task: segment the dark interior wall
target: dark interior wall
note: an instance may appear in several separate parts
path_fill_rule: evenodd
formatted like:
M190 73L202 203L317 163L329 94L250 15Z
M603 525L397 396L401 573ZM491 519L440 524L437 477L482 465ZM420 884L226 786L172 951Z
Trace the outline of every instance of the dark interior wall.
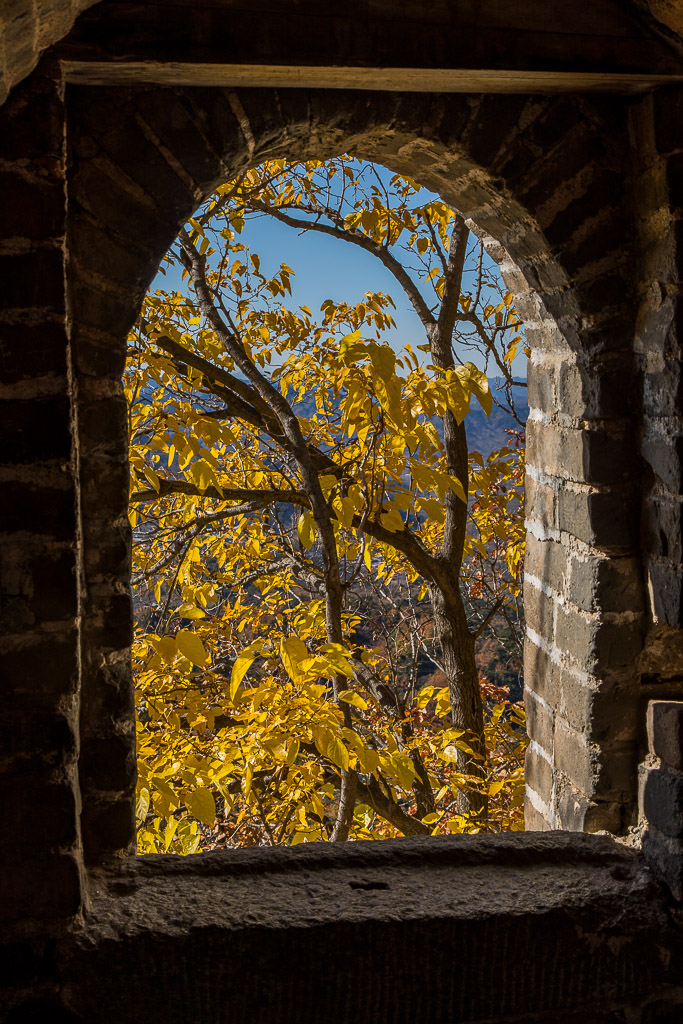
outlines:
M526 669L529 730L527 823L531 829L621 830L635 821L637 765L644 752L645 701L653 697L681 698L681 411L679 319L680 89L672 86L649 96L446 95L183 87L157 83L118 86L70 85L56 56L50 56L14 90L0 113L0 388L3 446L0 566L2 572L0 665L6 695L0 713L0 795L5 814L0 848L12 882L0 905L0 920L12 943L5 958L9 1007L67 984L85 1019L96 1020L98 980L107 971L105 931L116 946L120 989L136 955L129 922L152 961L160 950L183 973L198 895L190 874L174 889L177 868L160 860L161 889L142 866L122 866L133 840L134 736L128 648L131 634L125 409L120 384L127 331L160 258L188 213L228 174L269 155L328 155L348 149L415 176L473 219L497 255L530 328L529 521L526 598L530 629ZM463 1002L472 1021L539 1012L546 1021L598 999L606 1020L651 996L661 1003L674 979L653 962L638 980L634 972L655 922L669 959L674 948L665 906L635 857L577 841L531 856L534 837L517 837L535 867L514 885L548 895L559 879L538 867L544 860L567 867L577 857L587 871L579 915L553 903L548 920L586 979L594 942L610 943L631 905L634 924L627 958L601 960L595 988L564 989L561 1002L539 1005L535 983L497 1004ZM647 813L680 875L683 829L674 809L681 793L680 764L667 753L666 771L648 785ZM246 904L243 917L206 936L206 956L218 963L240 934L245 965L260 941ZM324 928L336 915L357 924L357 903L331 896L318 919L303 865L292 894ZM112 0L95 8L61 53L74 61L107 10L133 10ZM441 909L419 926L422 945L476 941L476 931L430 930ZM156 55L163 58L163 38L177 38L167 5L145 4L156 9ZM517 911L482 904L484 918L495 910L497 934L515 935ZM217 872L229 890L230 864L221 862L196 877L209 903ZM507 856L494 842L484 849L492 893ZM253 862L255 907L278 866ZM451 914L445 894L470 868L457 857L438 897ZM366 920L387 921L398 913L388 896ZM597 866L625 882L606 896ZM169 1002L184 1013L186 989L169 986ZM586 43L566 30L562 60ZM79 956L95 951L80 991ZM147 919L164 922L162 939L146 933ZM470 964L460 983L470 985L483 967ZM635 1021L667 1020L634 1007ZM612 900L624 901L616 919L604 910ZM411 54L421 21L408 23ZM372 954L380 957L384 933L378 928ZM277 943L267 946L271 967L279 955ZM207 4L207 24L223 4ZM176 899L178 924L166 930ZM129 34L141 46L137 21Z

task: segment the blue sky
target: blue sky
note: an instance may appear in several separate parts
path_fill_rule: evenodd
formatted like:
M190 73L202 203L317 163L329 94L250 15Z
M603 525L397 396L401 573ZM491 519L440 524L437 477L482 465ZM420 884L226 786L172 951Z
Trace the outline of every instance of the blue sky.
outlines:
M398 352L407 341L414 347L426 342L423 327L399 285L387 269L373 256L354 245L311 231L302 234L266 215L248 219L239 240L250 247L261 257L261 271L271 277L279 268L281 262L286 262L295 272L291 281L292 297L287 303L292 308L306 304L315 316L324 300L360 302L365 291L382 291L389 294L397 306L393 314L396 324L396 330L383 336ZM164 276L158 273L151 289L184 289L179 273L171 271ZM513 365L515 376L526 378L526 360L523 354L517 356ZM473 287L474 266L465 269L464 290ZM460 354L460 359L478 362L471 352ZM418 196L420 202L427 202L431 196L426 190ZM486 256L488 268L497 273L497 266ZM491 296L496 305L501 299Z

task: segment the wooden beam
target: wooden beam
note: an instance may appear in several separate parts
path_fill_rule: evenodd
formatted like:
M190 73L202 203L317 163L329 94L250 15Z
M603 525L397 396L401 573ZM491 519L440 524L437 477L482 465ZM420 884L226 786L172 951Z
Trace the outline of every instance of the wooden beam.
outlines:
M683 83L683 74L639 74L599 72L518 71L494 69L357 67L159 62L149 61L90 61L62 60L66 81L80 85L109 85L152 84L175 86L205 86L251 88L290 88L449 93L505 93L540 94L570 92L643 93L663 85Z

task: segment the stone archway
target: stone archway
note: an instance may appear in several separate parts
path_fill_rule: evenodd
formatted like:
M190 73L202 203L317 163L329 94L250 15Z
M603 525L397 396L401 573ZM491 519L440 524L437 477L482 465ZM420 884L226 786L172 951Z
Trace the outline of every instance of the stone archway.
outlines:
M580 98L481 97L254 90L137 88L85 90L70 88L68 102L73 155L69 183L70 299L75 373L79 386L78 430L87 604L82 648L81 741L82 829L90 861L131 846L134 738L127 654L130 609L127 598L125 420L120 383L127 331L137 313L144 289L181 224L220 181L267 156L323 157L346 150L413 175L464 214L489 238L527 323L531 347L529 450L529 546L526 593L528 623L527 696L530 734L528 828L621 829L634 819L637 755L636 657L640 651L642 627L639 560L636 551L638 506L637 469L627 456L638 429L631 398L633 315L629 225L622 216L628 184L622 171L626 141L625 115L618 102Z

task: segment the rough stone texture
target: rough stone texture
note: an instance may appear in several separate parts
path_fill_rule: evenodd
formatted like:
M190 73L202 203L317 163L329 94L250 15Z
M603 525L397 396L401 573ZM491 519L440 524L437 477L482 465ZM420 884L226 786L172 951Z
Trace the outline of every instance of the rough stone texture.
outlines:
M678 901L683 899L683 702L656 700L648 702L647 714L648 759L639 767L639 807L643 839L643 851L654 873L663 880Z
M0 502L0 676L4 685L0 714L0 798L6 823L0 843L3 859L11 865L12 884L0 903L2 927L15 927L20 920L45 923L72 916L81 905L81 852L77 790L79 610L76 486L72 456L72 398L68 387L69 359L64 317L64 243L66 224L63 97L59 72L53 65L46 65L15 91L0 112L0 164L6 176L2 203L13 215L1 218L0 259L8 269L0 311L0 419L3 435L2 498ZM25 218L16 215L36 192L39 206Z
M10 90L33 70L44 50L67 34L79 13L100 0L2 0L0 7L0 104L4 102Z
M648 747L651 754L660 759L668 767L683 772L683 702L663 701L649 701L647 715L647 725Z
M114 879L99 875L86 928L58 952L62 1000L83 1021L162 1019L180 1024L207 1019L213 1022L320 1024L356 1020L384 1024L449 1024L453 1021L600 1021L608 1006L614 1020L628 1008L639 1022L643 1008L680 984L676 963L680 939L670 944L671 962L664 964L663 944L672 941L664 903L635 855L604 838L556 834L354 843L347 851L314 845L285 851L253 850L193 858L191 863L168 857L143 857ZM163 963L164 977L183 977L183 1002L179 1003L172 987L148 982ZM486 983L493 957L501 972L496 984Z
M412 175L470 218L515 294L531 346L526 599L529 626L525 670L529 716L526 813L528 829L625 832L636 821L638 765L646 751L645 703L683 696L681 261L683 233L683 88L668 85L646 95L545 94L546 72L682 71L679 44L626 2L403 4L364 0L335 11L298 0L127 3L105 0L80 17L73 33L28 76L38 53L70 24L78 5L66 0L0 3L0 91L23 78L0 111L0 422L4 435L0 520L0 672L5 683L0 719L1 854L12 888L1 904L6 1020L79 1021L155 1019L160 998L168 1020L320 1021L586 1021L639 1024L680 1020L683 994L671 968L680 956L667 890L652 888L634 856L595 836L539 835L239 854L191 860L126 859L133 843L134 729L128 646L131 634L125 413L120 385L126 334L161 257L186 217L221 179L268 156L321 157L351 151ZM468 70L481 66L483 49L502 94L459 94L399 93L393 78L378 92L253 88L212 87L211 74L231 63L371 66L390 56L397 68ZM675 898L682 898L679 765L660 743L641 768L641 812L647 861ZM500 75L522 68L536 76L534 94L505 94ZM493 957L505 966L499 985L489 984ZM60 58L74 81L99 81L97 88L65 83ZM144 61L148 81L135 81L135 60ZM106 84L126 67L128 86ZM151 983L164 963L163 984Z

